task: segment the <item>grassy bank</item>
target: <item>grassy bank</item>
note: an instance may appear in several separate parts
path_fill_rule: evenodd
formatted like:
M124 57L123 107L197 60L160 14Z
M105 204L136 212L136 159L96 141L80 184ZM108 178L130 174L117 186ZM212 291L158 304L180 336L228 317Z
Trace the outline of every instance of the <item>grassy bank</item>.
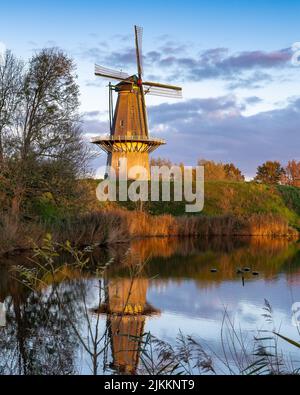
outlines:
M285 186L272 186L249 182L208 181L205 184L205 195L204 208L200 215L205 215L211 217L230 215L237 217L246 217L255 214L273 214L281 217L288 221L291 226L300 227L300 188ZM171 202L148 202L144 204L145 209L150 213L155 215L168 214L176 216L181 216L185 214L185 206L187 202L175 202L171 197ZM122 202L117 203L126 209L133 210L137 207L136 203L130 202Z
M272 186L249 182L207 181L205 184L204 208L202 212L193 214L208 217L214 217L231 216L241 218L248 217L254 215L273 215L280 217L288 222L290 226L300 229L300 188L288 186ZM84 213L89 213L97 211L125 209L131 211L136 211L140 209L140 204L131 201L112 203L105 203L97 201L95 192L99 181L94 179L81 181L85 190L87 191L87 199L77 212ZM163 215L168 214L174 216L185 216L186 212L185 207L188 202L184 201L178 202L174 201L171 188L171 202L151 202L150 191L148 201L143 203L143 211L149 214L156 215ZM35 203L35 211L42 220L48 222L54 222L58 219L65 219L67 210L66 207L59 207L53 200L44 197Z
M23 220L12 219L7 215L3 215L0 219L0 254L16 249L25 249L30 247L33 241L38 243L46 232L50 232L58 242L68 240L75 245L84 245L97 244L101 245L125 242L133 238L139 237L204 236L248 236L297 237L300 226L300 188L280 186L274 187L252 183L230 182L206 182L205 187L205 204L203 212L192 215L185 215L185 202L150 202L143 204L143 211L139 211L136 203L129 202L119 203L99 203L94 196L97 181L89 181L89 204L82 208L75 214L62 207L57 207L52 199L44 199L37 205L38 210L34 218Z

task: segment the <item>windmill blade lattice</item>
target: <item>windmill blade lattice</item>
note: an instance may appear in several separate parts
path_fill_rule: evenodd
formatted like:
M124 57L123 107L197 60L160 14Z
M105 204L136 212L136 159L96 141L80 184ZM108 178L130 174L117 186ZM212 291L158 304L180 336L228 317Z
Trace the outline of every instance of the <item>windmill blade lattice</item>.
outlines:
M136 26L135 27L135 37L136 49L137 63L139 77L143 75L143 62L142 47L143 29L142 27Z
M144 84L144 91L146 95L159 96L163 97L176 98L182 98L182 92L181 90L179 91L167 88L160 88L156 87L148 86Z
M128 74L124 72L115 70L101 66L96 64L95 67L95 74L96 76L100 76L104 78L119 80L125 80L129 78L129 74Z

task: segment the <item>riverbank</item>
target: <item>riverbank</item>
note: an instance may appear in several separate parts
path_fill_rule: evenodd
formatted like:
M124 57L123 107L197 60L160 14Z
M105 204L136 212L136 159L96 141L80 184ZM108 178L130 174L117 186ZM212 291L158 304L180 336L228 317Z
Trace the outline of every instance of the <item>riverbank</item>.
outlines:
M235 216L231 215L217 216L209 216L205 215L191 216L153 215L139 211L131 211L119 208L112 208L62 219L50 224L40 223L18 223L6 220L2 227L3 231L0 241L0 254L32 248L34 244L40 245L46 233L50 233L56 242L70 241L74 246L81 247L93 245L109 245L128 242L133 239L144 237L198 237L221 236L257 236L280 237L295 239L299 237L299 232L290 226L287 220L278 214L254 214L247 216Z
M205 201L204 210L200 213L186 215L185 210L185 202L177 202L173 200L169 202L148 202L143 205L143 211L138 210L137 203L130 202L101 203L96 200L95 191L98 180L84 180L81 186L85 189L86 199L78 202L78 207L67 203L59 203L48 193L32 202L32 210L17 218L8 214L0 214L0 254L31 248L34 243L40 245L46 233L51 233L56 241L61 242L68 240L74 245L78 246L95 245L107 245L126 242L139 237L157 237L188 236L198 237L219 236L260 236L294 238L299 237L300 221L300 188L284 186L271 186L254 183L240 182L210 181L205 183Z

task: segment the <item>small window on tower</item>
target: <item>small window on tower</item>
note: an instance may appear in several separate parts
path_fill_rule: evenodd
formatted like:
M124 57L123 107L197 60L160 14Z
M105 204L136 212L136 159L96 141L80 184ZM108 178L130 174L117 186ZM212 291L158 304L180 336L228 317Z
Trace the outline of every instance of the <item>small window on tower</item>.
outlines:
M120 126L123 127L124 127L124 120L121 120L120 122Z

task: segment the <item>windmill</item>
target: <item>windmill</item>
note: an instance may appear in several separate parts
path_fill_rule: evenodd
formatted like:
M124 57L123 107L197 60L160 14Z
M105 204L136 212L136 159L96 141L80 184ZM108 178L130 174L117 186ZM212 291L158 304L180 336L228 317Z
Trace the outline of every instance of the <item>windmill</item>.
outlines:
M143 81L143 67L142 42L143 28L134 25L137 68L137 74L131 76L125 72L109 69L95 64L95 75L104 78L115 81L120 81L115 85L109 82L109 105L110 133L107 135L93 138L91 142L97 145L108 154L107 163L108 169L113 168L118 178L119 172L120 158L127 158L127 167L129 179L142 178L142 174L135 170L137 166L146 169L145 175L146 179L150 179L149 162L149 154L166 142L162 139L150 137L149 135L147 115L145 100L145 95L152 95L176 98L182 98L182 88L177 86L170 85L147 81ZM117 102L114 111L113 98L113 91L118 94ZM109 178L109 170L105 176ZM129 171L134 167L133 172Z

